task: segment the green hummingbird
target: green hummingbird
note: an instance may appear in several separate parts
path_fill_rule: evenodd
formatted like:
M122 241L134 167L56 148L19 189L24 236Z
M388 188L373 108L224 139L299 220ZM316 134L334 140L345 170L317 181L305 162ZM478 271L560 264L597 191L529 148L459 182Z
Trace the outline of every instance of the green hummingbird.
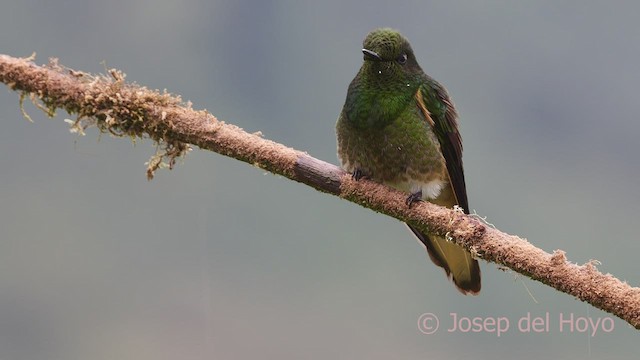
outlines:
M424 200L451 208L457 204L468 214L468 206L462 160L462 144L457 122L457 112L445 88L422 70L407 39L394 29L380 28L369 33L363 43L364 62L349 86L344 106L336 124L338 155L343 168L352 173L356 181L363 176L409 193L407 200L409 207L414 201ZM424 233L409 225L412 231L425 246L432 261L444 269L447 275L451 277L458 290L465 294L478 294L481 287L480 269L478 263L468 251L442 237Z

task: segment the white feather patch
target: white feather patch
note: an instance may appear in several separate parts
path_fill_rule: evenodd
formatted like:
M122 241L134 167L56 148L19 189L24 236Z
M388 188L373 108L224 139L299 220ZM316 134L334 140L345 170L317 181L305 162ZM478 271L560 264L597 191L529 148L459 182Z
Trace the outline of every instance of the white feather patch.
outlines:
M394 183L388 183L389 186L396 188L403 191L408 192L412 194L421 191L423 200L431 200L435 199L439 196L446 184L446 182L441 180L434 180L424 183L425 182L406 181Z

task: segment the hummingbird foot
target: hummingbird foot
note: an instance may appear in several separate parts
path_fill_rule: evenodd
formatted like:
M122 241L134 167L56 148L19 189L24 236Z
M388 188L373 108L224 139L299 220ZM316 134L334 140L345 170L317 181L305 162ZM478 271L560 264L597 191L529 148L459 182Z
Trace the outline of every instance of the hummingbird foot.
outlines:
M422 200L422 190L418 190L417 192L410 194L407 198L405 202L407 206L411 207L412 204L418 202Z
M352 179L356 180L354 181L358 181L362 178L367 176L366 175L360 168L356 168L352 173Z

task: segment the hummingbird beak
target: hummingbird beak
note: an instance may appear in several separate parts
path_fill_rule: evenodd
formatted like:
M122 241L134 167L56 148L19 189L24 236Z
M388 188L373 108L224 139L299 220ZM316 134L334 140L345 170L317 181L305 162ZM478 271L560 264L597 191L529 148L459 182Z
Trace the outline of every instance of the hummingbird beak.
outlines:
M365 57L365 60L380 61L384 60L380 57L380 55L373 51L366 49L363 48L362 51Z

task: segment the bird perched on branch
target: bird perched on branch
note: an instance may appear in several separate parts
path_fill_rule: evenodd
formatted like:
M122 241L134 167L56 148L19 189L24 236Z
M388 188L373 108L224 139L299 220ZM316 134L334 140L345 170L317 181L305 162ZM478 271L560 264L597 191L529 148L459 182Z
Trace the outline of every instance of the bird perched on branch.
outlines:
M369 33L363 43L364 63L349 86L345 103L336 125L339 158L344 169L352 173L356 181L363 176L409 193L407 204L423 200L451 208L458 204L467 214L469 210L463 169L461 137L458 130L456 110L445 88L422 70L407 39L394 29L382 28ZM478 263L468 251L442 237L422 232L408 225L412 231L425 246L432 261L444 269L447 275L451 277L458 290L465 294L478 294L481 287L480 269Z

